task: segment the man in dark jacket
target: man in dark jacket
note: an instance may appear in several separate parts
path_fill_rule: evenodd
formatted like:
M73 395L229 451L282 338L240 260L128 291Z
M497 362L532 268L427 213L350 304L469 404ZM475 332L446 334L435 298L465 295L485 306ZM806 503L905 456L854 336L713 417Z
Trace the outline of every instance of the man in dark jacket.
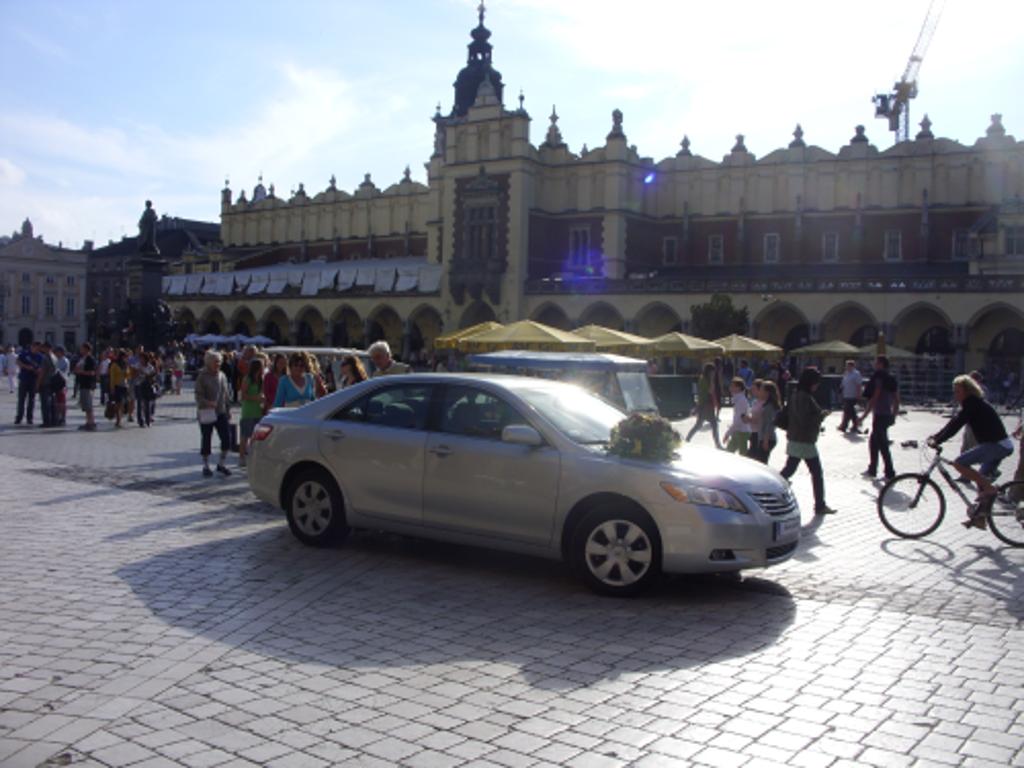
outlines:
M959 456L953 463L954 468L966 479L975 483L979 490L978 502L971 516L963 525L985 528L984 514L998 493L987 476L993 474L1001 461L1013 453L1013 445L1000 418L991 405L984 400L982 391L976 380L962 374L953 380L954 396L961 405L961 410L938 433L929 438L929 445L936 447L952 437L965 425L969 425L977 440L977 445ZM972 467L980 463L980 472Z
M893 478L895 474L890 448L888 429L893 425L900 406L900 400L897 380L889 372L890 364L887 356L879 355L875 362L875 372L864 393L869 399L866 409L860 420L862 422L869 414L873 416L869 445L869 465L863 476L874 478L877 472L880 455L884 466L884 475L887 480Z

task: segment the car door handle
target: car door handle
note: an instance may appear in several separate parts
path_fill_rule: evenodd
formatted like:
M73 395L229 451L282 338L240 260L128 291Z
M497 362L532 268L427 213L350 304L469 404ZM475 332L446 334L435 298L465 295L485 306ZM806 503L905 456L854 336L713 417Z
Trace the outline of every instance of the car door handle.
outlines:
M333 441L337 441L343 439L345 436L345 432L338 430L334 430L330 431L324 431L324 436Z
M445 457L451 454L452 450L448 446L444 445L439 445L429 449L429 453L430 452L440 457Z

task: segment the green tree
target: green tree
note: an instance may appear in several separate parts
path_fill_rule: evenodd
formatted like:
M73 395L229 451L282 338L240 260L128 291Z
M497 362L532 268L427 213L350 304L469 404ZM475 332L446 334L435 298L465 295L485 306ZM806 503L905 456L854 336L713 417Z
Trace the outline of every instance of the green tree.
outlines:
M749 326L749 317L747 308L738 309L734 306L729 295L716 293L712 295L708 303L693 306L691 310L691 328L694 335L707 339L716 339L732 334L746 334Z

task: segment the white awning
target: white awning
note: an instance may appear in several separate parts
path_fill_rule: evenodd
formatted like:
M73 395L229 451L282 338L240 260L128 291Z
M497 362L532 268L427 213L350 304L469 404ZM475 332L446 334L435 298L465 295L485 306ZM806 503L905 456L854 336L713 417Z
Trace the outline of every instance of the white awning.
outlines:
M333 290L335 285L335 281L339 271L338 267L329 267L321 270L319 288L321 290Z
M169 293L169 290L172 278L169 276L165 276L162 278L161 289L161 293L165 294Z
M301 269L291 269L287 275L287 284L292 287L301 287L305 275L305 271Z
M304 275L301 285L300 295L305 296L315 296L318 292L320 288L320 274L319 270L307 270Z
M439 291L441 282L443 269L441 265L432 265L428 266L421 266L419 274L419 292L424 293L435 293Z
M340 291L346 291L352 288L356 283L359 269L355 267L343 267L339 269L337 280L337 289Z
M166 295L178 296L183 295L186 289L187 277L189 276L181 275L165 278L168 282L167 288L164 290Z
M192 274L187 276L187 279L185 292L189 294L199 294L202 288L204 279L204 275L200 273L198 274Z
M355 285L360 287L375 286L377 277L377 271L375 267L370 267L360 266L358 272Z
M289 283L289 278L288 274L272 274L266 290L267 294L279 294L283 292Z
M374 291L377 293L391 292L394 287L396 276L396 269L393 267L379 267L376 272L376 277L374 287Z
M411 291L417 287L420 277L420 266L398 267L398 278L394 288L395 292L406 292Z
M241 289L245 289L248 285L251 279L251 273L247 272L237 272L233 273L236 286Z
M234 274L229 272L230 273L223 273L218 276L216 291L216 295L225 296L229 296L233 292L234 284Z
M266 290L269 280L269 276L265 273L256 273L251 276L247 291L247 295L256 295L262 293Z

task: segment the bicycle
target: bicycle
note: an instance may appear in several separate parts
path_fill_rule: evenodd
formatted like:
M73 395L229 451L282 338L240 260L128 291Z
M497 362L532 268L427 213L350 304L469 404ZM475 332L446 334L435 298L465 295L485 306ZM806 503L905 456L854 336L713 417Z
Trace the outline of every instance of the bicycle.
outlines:
M902 473L887 481L880 491L877 501L877 509L881 522L890 532L902 538L915 539L929 535L937 529L945 517L946 499L942 489L930 476L937 470L951 488L963 501L972 515L977 507L960 488L946 467L954 463L943 458L941 447L936 447L934 457L923 473ZM984 514L988 527L997 538L1012 547L1024 547L1024 481L1012 481L997 487L997 494Z

